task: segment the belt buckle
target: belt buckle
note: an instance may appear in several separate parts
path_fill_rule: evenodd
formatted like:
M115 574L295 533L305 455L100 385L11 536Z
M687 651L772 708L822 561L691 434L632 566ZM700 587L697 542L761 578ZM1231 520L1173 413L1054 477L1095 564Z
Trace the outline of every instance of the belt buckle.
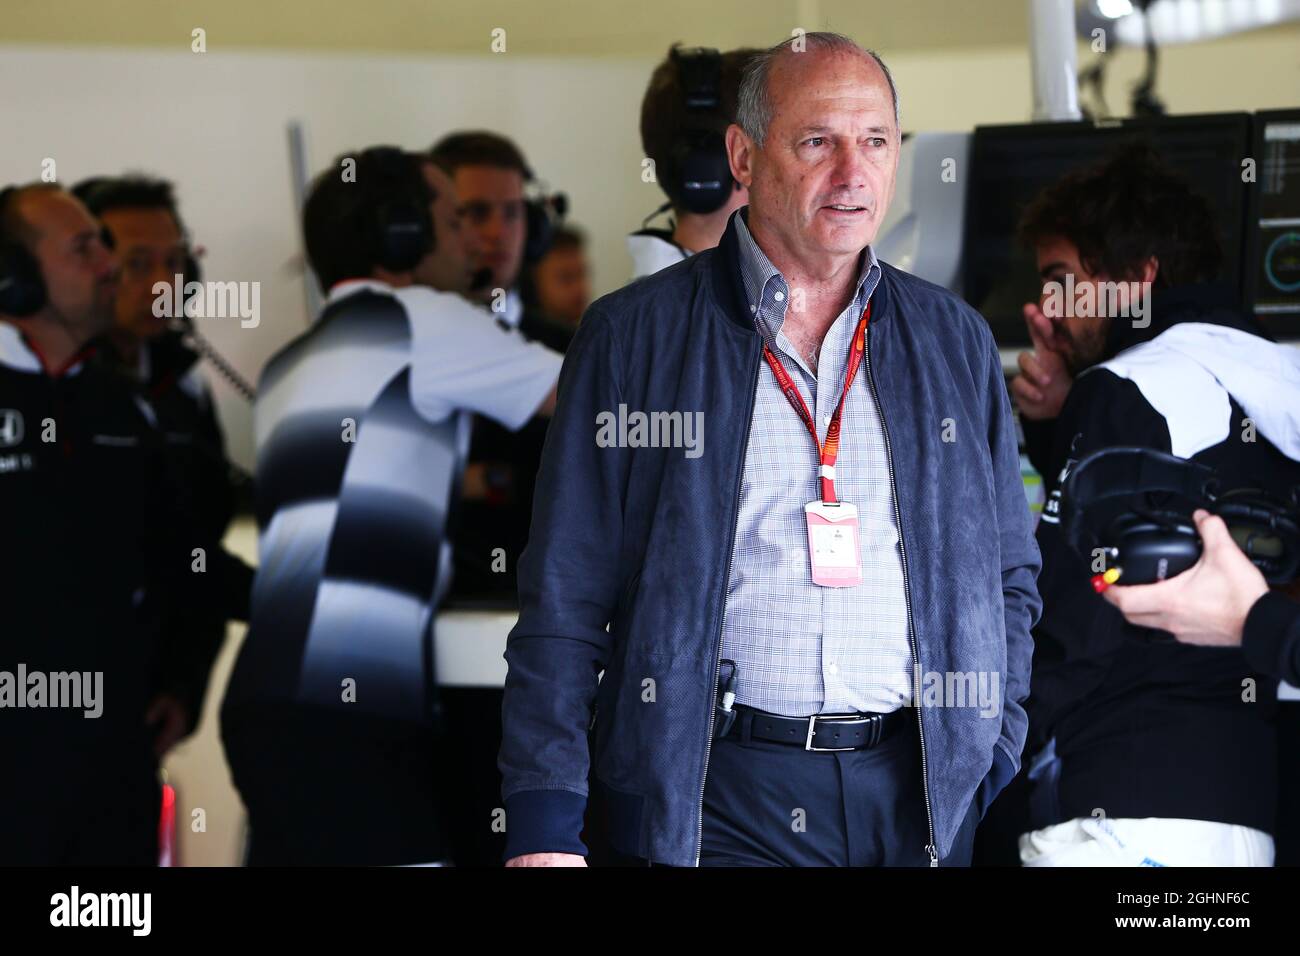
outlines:
M805 743L805 750L809 752L839 752L856 750L855 747L814 747L812 741L816 730L815 723L821 715L814 714L809 717L808 731ZM868 721L875 718L855 718L837 721L827 718L827 722L832 723L853 724Z

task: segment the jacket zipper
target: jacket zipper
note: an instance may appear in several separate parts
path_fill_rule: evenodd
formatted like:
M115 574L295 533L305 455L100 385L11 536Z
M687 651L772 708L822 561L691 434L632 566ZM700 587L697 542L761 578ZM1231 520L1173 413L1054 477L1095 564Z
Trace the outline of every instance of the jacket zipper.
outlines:
M760 368L761 349L754 357L750 396L740 463L735 483L733 502L733 524L729 542L718 614L719 621L714 646L715 664L708 697L709 707L706 723L707 730L704 765L699 791L697 815L697 837L695 866L699 867L702 850L703 807L715 714L715 705L721 660L721 645L724 622L727 587L729 581L739 516L738 508L748 447Z
M888 427L871 370L870 353L870 325L864 343L864 366L871 393L880 419L885 442L890 484L895 517L898 526L903 570L905 603L908 611L908 626L915 666L914 670L914 698L918 720L918 732L920 741L923 794L926 810L929 841L925 848L930 860L930 867L938 867L938 859L935 841L932 810L928 786L928 776L921 706L920 688L915 678L921 671L918 643L916 639L903 529L892 459L892 452Z

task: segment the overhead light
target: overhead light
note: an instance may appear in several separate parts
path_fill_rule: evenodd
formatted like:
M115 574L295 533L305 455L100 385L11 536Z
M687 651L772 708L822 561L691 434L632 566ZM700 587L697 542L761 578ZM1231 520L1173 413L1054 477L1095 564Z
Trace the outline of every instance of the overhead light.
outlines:
M1133 13L1133 7L1130 0L1098 0L1097 5L1099 13L1103 16L1112 19L1118 19Z
M1077 35L1088 40L1098 28L1104 30L1109 40L1123 46L1142 46L1149 32L1159 46L1203 41L1300 20L1300 0L1151 0L1149 6L1128 0L1088 0L1077 8L1075 24ZM1134 16L1140 6L1146 10L1145 16Z

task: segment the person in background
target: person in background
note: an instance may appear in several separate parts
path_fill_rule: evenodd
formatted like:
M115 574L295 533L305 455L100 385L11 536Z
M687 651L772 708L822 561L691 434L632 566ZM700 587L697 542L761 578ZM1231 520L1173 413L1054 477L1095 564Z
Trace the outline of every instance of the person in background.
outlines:
M561 356L497 325L486 312L461 297L470 276L451 182L426 156L378 146L339 157L312 185L302 213L307 257L328 299L316 323L272 358L262 376L255 412L260 567L255 584L251 620L222 705L222 734L233 777L250 815L250 864L375 865L440 862L449 858L454 831L445 810L472 781L448 778L442 748L440 706L428 660L431 620L446 592L450 553L447 518L468 436L468 412L478 412L515 431L536 414L550 415ZM340 175L346 160L355 162L355 180Z
M224 439L210 389L199 370L200 355L185 345L182 333L172 326L175 317L156 314L154 285L197 280L195 260L170 181L140 176L98 177L81 182L71 189L108 231L119 266L113 321L97 357L137 386L156 415L157 429L177 463L208 538L223 539L234 513L236 478L226 456ZM224 640L227 620L247 621L253 570L223 548L211 557L208 573L222 579L226 606L206 620L195 620L192 647L198 661L212 661ZM210 674L195 666L184 706L176 700L165 716L187 734L194 729L200 716Z
M430 159L450 177L455 190L472 276L469 297L491 311L498 323L558 352L567 350L574 327L555 321L525 303L519 286L529 243L529 217L525 192L534 175L520 149L509 139L489 131L461 131L446 135L429 150ZM515 433L480 415L474 421L464 495L454 535L455 569L450 600L514 604L517 598L517 563L527 541L538 468L548 425L538 418Z
M5 589L4 625L0 629L0 757L6 780L0 791L0 865L156 865L162 792L157 775L159 760L192 726L198 683L206 678L214 651L193 624L213 612L215 577L196 564L198 554L215 555L218 544L192 509L192 492L158 434L154 412L129 382L93 361L94 342L112 326L119 273L103 228L77 199L56 184L34 183L0 192L0 489L5 501L5 542L0 551L0 577Z
M748 202L747 189L732 177L727 161L724 134L736 115L738 93L744 68L758 50L745 48L720 53L711 49L686 50L676 43L652 74L641 104L640 131L644 154L654 163L655 179L668 200L645 221L670 210L672 215L667 229L644 228L628 236L627 247L633 262L633 279L649 275L719 243L732 213Z
M1028 752L1036 755L1030 773L1031 818L1018 843L1025 865L1272 865L1277 803L1275 681L1259 676L1240 649L1188 646L1129 623L1093 589L1090 562L1067 546L1060 524L1060 488L1076 462L1097 449L1119 446L1144 446L1214 467L1227 487L1255 486L1279 495L1300 480L1296 433L1271 411L1300 405L1295 379L1280 375L1279 346L1235 306L1235 292L1219 279L1218 231L1208 202L1168 169L1150 145L1128 144L1105 161L1070 174L1040 193L1022 214L1021 238L1034 251L1044 285L1042 302L1025 308L1036 349L1023 355L1011 390L1021 413L1030 457L1046 481L1048 497L1037 532L1044 563L1038 583L1045 609L1035 637ZM1237 427L1248 414L1258 423L1258 434ZM1247 680L1257 693L1242 693Z
M526 187L536 179L519 146L505 137L487 130L449 133L432 146L428 156L451 178L457 197L473 278L469 296L491 309L499 322L522 333L527 340L540 342L555 351L564 352L571 338L572 329L527 306L519 288L524 269L545 254L548 244L529 234L530 227ZM534 213L533 228L546 230Z
M585 236L575 228L563 226L556 228L549 250L528 272L524 298L552 320L576 329L591 299L590 264L587 257Z

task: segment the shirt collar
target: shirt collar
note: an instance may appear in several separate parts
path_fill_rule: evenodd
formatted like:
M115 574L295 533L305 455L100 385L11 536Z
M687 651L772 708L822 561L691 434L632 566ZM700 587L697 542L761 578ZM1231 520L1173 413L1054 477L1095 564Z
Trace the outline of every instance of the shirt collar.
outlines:
M776 281L782 296L779 316L772 331L774 336L783 323L789 290L786 281L759 246L748 229L746 221L747 206L734 213L739 248L742 277L742 284L751 313L756 314L770 282ZM873 249L869 244L860 256L858 277L853 301L860 308L865 308L864 293L868 297L876 284L872 277L879 274L879 264Z
M19 327L11 322L0 320L0 364L21 372L51 375L53 377L72 376L81 371L85 357L94 349L84 347L76 353L62 369L47 371L41 357L28 341Z
M24 340L20 329L12 323L0 320L0 363L18 371L40 373L44 371L38 356L30 349Z
M366 290L392 295L395 291L393 287L386 283L379 280L367 278L357 278L340 281L331 287L326 300L326 304L332 304L359 291Z

